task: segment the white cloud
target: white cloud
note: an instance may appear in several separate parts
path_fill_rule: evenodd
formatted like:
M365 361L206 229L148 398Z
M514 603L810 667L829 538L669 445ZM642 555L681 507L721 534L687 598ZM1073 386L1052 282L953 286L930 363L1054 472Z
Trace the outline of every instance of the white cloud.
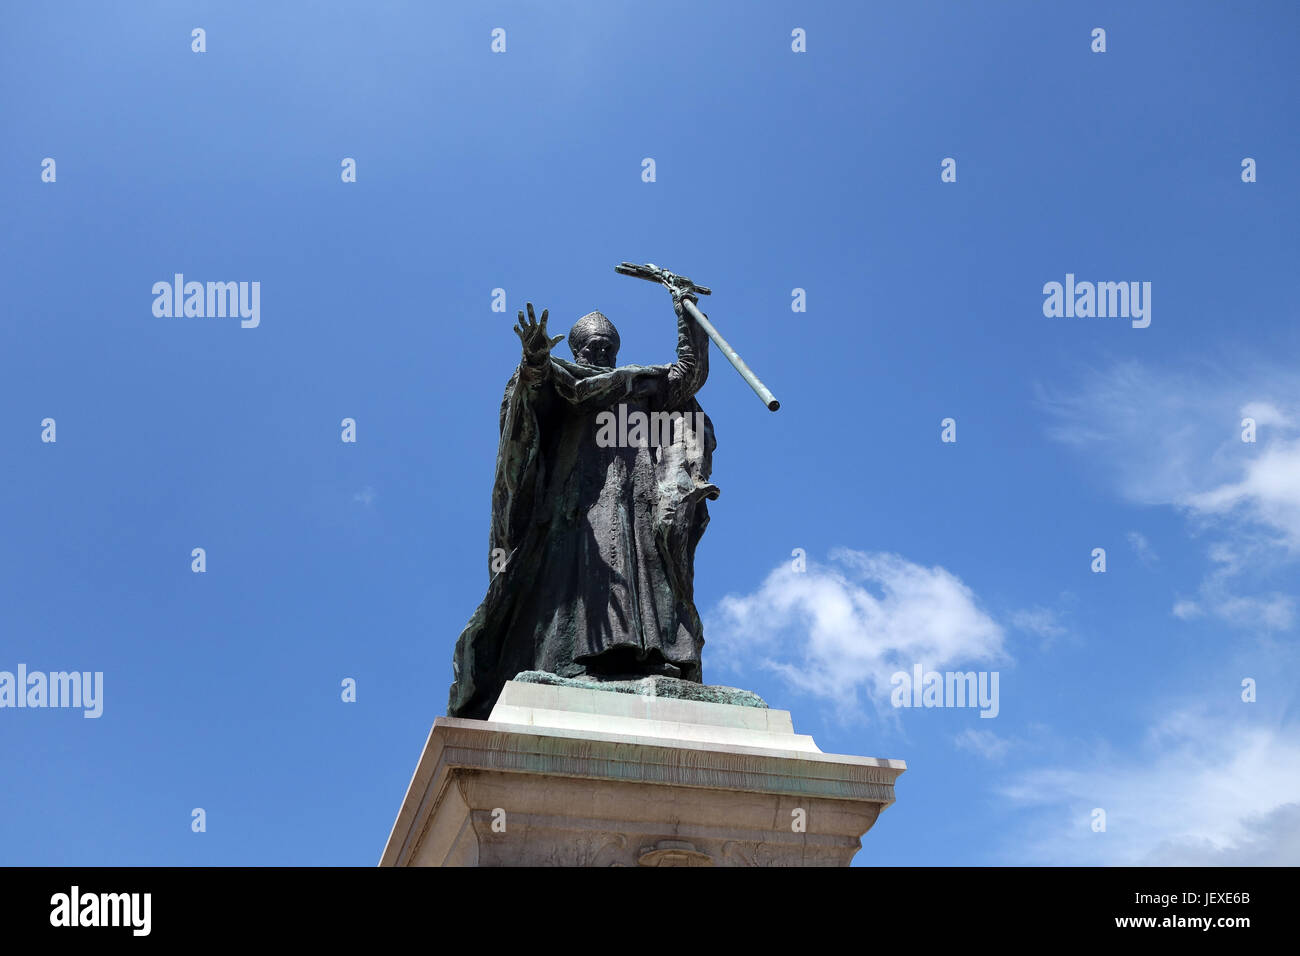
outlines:
M1021 832L1012 834L1011 853L1023 862L1083 865L1099 864L1148 865L1189 862L1243 865L1266 861L1290 865L1300 864L1300 818L1294 808L1300 801L1300 724L1267 723L1256 718L1255 705L1240 704L1237 711L1212 715L1179 710L1151 730L1138 752L1121 760L1107 750L1093 756L1080 752L1070 765L1035 770L1017 775L1001 792L1023 808L1041 807L1042 813ZM1106 810L1106 832L1092 832L1092 809Z
M1172 505L1213 514L1224 513L1246 503L1261 506L1252 517L1267 524L1281 518L1275 530L1288 531L1300 505L1300 481L1293 470L1300 452L1293 418L1278 409L1282 405L1300 405L1300 376L1291 371L1279 372L1254 362L1245 373L1205 366L1184 373L1150 369L1132 360L1085 373L1077 387L1039 388L1039 399L1053 419L1049 435L1079 450L1087 460L1113 478L1126 499L1139 504ZM1260 428L1255 444L1241 442L1240 413L1255 410ZM1259 392L1284 396L1288 401L1279 403L1258 398Z
M1182 500L1189 507L1200 514L1218 516L1237 516L1255 524L1274 530L1289 549L1300 552L1300 439L1288 441L1277 439L1259 451L1258 457L1244 459L1239 480L1222 483L1207 490L1186 495Z
M368 507L372 505L376 498L375 490L371 486L367 486L352 495L352 501L361 503L364 506Z
M862 690L879 705L889 700L891 674L920 663L929 668L943 668L950 663L1003 658L1003 629L980 608L974 594L960 579L942 567L922 567L895 554L836 549L825 566L811 561L802 573L786 563L773 570L753 594L725 596L706 622L705 631L715 660L728 669L741 672L744 660L781 674L789 684L847 709L855 708Z

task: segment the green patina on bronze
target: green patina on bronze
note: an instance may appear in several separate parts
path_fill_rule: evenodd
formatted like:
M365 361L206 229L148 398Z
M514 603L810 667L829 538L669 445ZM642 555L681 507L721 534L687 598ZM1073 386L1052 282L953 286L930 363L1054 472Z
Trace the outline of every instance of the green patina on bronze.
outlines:
M706 685L671 677L655 676L632 680L600 681L588 678L563 678L551 673L539 671L526 671L514 676L513 680L528 683L602 690L651 697L667 698L761 708L767 708L768 704L754 692L722 685Z

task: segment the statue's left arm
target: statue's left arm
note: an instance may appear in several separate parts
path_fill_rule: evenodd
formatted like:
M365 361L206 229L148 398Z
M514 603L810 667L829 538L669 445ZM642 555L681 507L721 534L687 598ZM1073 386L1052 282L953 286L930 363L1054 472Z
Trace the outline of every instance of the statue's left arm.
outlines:
M677 361L670 366L667 379L667 408L680 408L690 401L707 380L708 372L708 336L684 309L684 297L674 296L674 304L677 315L678 336Z

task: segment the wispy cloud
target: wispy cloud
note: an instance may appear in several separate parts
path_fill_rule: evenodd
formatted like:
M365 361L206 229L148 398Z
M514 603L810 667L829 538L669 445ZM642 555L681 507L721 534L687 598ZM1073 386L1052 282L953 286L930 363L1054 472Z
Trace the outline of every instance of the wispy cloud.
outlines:
M896 554L837 549L826 565L809 561L805 571L786 563L772 571L754 593L724 597L710 616L705 627L714 661L739 674L751 663L781 675L791 686L834 703L841 711L857 708L861 691L878 704L889 702L890 676L919 662L938 669L955 662L1003 659L1004 629L983 610L971 589L947 569L917 565Z
M1037 606L1030 608L1017 610L1008 615L1007 620L1011 627L1038 637L1046 644L1066 633L1066 628L1059 622L1055 612L1042 606Z
M1152 728L1135 753L1121 758L1105 749L1093 755L1082 753L1070 765L1042 768L1018 774L1000 792L1024 810L1040 809L1024 828L1011 835L1010 854L1021 863L1163 865L1190 863L1297 865L1300 858L1300 726L1293 722L1269 724L1256 718L1255 705L1241 703L1236 711L1178 710ZM1093 831L1093 810L1105 810L1106 831Z
M954 738L954 744L960 748L967 750L992 761L1000 761L1006 756L1011 747L1010 741L999 737L991 731L983 730L966 729Z
M1235 371L1207 364L1186 372L1156 371L1132 360L1085 373L1075 388L1040 389L1040 400L1052 419L1048 434L1072 447L1113 481L1121 496L1136 504L1172 506L1188 519L1188 533L1207 536L1209 567L1194 597L1180 597L1173 605L1173 614L1186 621L1206 613L1238 628L1289 630L1296 621L1295 600L1286 593L1265 587L1268 575L1300 557L1300 430L1293 409L1300 408L1300 374L1254 362ZM1145 536L1133 531L1128 538L1139 558L1149 564L1157 560ZM1243 441L1245 418L1254 419L1255 442Z
M1208 839L1193 837L1166 841L1150 851L1144 861L1150 865L1169 866L1294 866L1300 863L1300 802L1285 804L1265 813L1242 817L1240 835L1232 845L1221 846Z
M1130 531L1127 536L1128 541L1138 559L1145 565L1149 567L1158 562L1158 557L1145 535L1137 531Z

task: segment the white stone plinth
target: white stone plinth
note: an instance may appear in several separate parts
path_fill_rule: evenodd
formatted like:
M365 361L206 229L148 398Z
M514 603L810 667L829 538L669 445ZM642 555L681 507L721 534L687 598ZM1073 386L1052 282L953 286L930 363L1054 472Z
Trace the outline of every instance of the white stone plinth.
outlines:
M443 718L436 719L384 851L380 866L848 865L882 809L894 801L894 781L906 768L902 761L821 753L810 736L795 734L787 711L510 681L487 721Z

